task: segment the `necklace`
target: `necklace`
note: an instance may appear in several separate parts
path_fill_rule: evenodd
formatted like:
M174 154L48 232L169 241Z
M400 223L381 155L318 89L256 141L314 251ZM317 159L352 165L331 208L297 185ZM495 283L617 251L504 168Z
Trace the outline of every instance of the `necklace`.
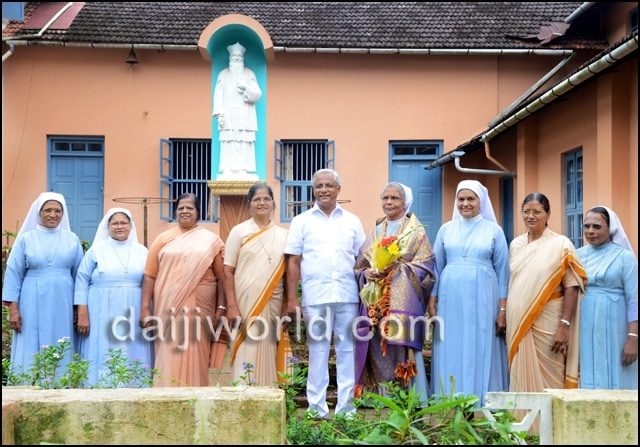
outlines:
M478 232L476 228L471 228L472 237L464 237L467 235L463 235L463 227L462 217L460 217L459 222L459 233L463 240L468 238L468 242L466 246L462 243L463 257L466 260L469 251L475 241Z
M51 269L57 256L60 241L61 237L61 230L57 230L57 238L55 243L50 246L52 246L52 250L48 252L45 249L45 245L41 238L40 231L36 229L36 233L39 245L41 249L43 255L46 260L47 264L47 268Z
M402 216L400 220L400 224L398 225L396 230L393 235L397 235L401 233L407 221L407 220L406 216ZM388 218L385 218L382 224L381 233L381 237L387 237L387 226L389 221ZM398 220L394 221L390 221L393 223L398 222Z
M267 256L267 259L270 266L272 264L272 260L271 253L268 251L263 243L262 238L263 240L263 235L262 235L258 237L258 240L263 250ZM265 228L264 231L266 232L272 225L271 224ZM273 237L272 239L275 238L275 233Z
M127 252L126 263L123 261L115 247L113 243L108 244L110 245L113 251L121 265L122 265L124 274L128 274L128 268L130 259L131 249L131 244L126 243L127 247Z

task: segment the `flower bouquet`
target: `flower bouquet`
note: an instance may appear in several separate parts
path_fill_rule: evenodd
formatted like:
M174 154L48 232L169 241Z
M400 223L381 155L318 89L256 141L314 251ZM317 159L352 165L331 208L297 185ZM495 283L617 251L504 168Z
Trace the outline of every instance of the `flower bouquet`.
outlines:
M370 250L371 254L370 264L376 272L382 272L399 259L408 251L408 236L412 234L416 229L423 225L417 226L409 226L398 236L377 237L373 242ZM369 307L379 302L383 295L383 286L389 284L390 279L388 273L382 280L369 282L360 290L360 296L363 302Z
M390 265L401 257L405 253L401 250L399 238L395 236L390 236L375 239L372 244L371 251L371 264L373 269L377 272L385 271ZM379 301L382 295L382 285L377 281L373 281L366 284L360 292L360 297L367 306L371 306Z

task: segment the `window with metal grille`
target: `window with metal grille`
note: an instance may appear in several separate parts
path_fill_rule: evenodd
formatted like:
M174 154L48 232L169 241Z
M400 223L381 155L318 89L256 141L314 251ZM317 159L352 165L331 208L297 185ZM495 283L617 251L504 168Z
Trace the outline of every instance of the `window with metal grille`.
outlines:
M334 141L324 140L276 140L275 145L275 165L274 170L275 176L281 183L280 218L281 222L289 222L297 215L312 207L314 202L311 179L314 172L320 169L334 169L335 146Z
M578 149L564 154L563 158L564 176L564 192L565 234L572 242L576 248L583 246L582 230L583 210L583 162L582 149Z
M161 179L160 186L160 195L163 200L160 205L161 219L171 221L175 220L174 211L175 200L183 193L193 193L198 197L201 216L200 221L215 221L215 216L213 199L208 184L211 171L211 141L207 139L160 139L160 175Z

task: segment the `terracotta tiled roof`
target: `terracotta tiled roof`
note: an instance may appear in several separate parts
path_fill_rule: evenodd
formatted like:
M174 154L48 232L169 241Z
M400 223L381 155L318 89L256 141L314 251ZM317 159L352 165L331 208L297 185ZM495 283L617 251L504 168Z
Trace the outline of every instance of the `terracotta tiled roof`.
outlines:
M555 22L561 22L580 6L581 2L389 2L243 2L165 2L87 2L80 11L68 30L48 30L39 40L73 43L195 45L202 31L214 19L225 14L238 13L252 17L264 26L276 47L357 48L443 48L526 48L583 47L600 48L604 41L600 35L571 35L571 28L567 35L544 46L535 37L543 26L548 26ZM33 34L38 29L17 29L14 23L10 28L16 38L21 34Z

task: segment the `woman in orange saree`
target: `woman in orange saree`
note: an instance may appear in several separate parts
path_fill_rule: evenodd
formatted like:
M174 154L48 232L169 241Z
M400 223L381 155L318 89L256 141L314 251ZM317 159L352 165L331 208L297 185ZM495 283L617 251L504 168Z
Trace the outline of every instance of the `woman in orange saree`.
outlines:
M155 367L158 372L154 380L154 386L209 386L208 373L210 364L214 364L213 353L214 338L213 334L221 309L217 309L218 283L223 277L223 242L216 234L197 225L199 216L198 199L194 194L183 194L178 199L175 212L178 226L160 234L151 245L144 274L140 323L147 335L153 330L155 342Z

